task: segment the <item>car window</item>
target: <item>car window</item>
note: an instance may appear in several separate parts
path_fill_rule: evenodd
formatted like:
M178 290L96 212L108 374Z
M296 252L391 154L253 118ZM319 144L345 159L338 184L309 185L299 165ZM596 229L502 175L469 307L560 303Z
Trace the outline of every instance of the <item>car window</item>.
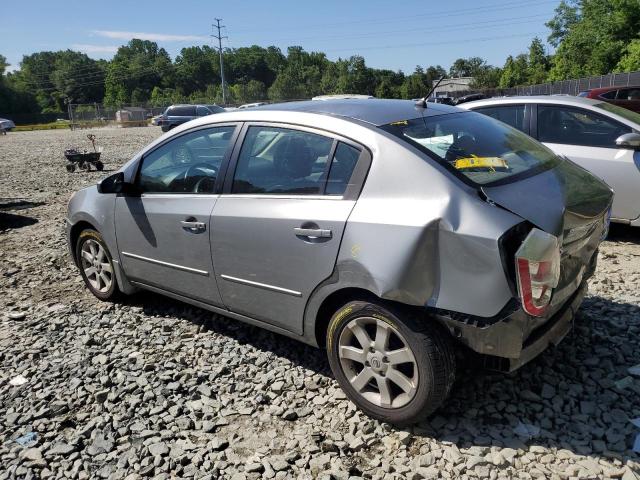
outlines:
M473 112L466 112L396 121L381 128L423 151L457 175L474 184L485 185L500 181L515 181L527 172L550 168L556 164L557 158L552 151L518 130L511 127L488 116Z
M207 108L213 113L220 113L225 112L224 108L214 104L215 105L206 105Z
M333 143L332 139L316 134L290 129L274 127L253 126L249 128L240 152L232 186L232 193L289 194L303 194L316 195L322 193L326 179L327 163Z
M538 108L538 138L541 142L587 146L616 148L615 141L619 136L625 133L630 133L632 129L618 122L584 109L540 104Z
M620 89L616 98L619 100L640 100L640 88L627 88L623 89Z
M608 112L613 113L633 122L640 126L640 114L623 107L611 104L611 103L602 102L595 105L595 106L604 110Z
M525 114L525 105L509 105L507 106L493 106L474 109L474 111L490 116L524 132L525 128L524 118Z
M331 165L327 183L325 193L329 195L343 195L346 189L356 164L360 155L360 150L339 141Z
M613 90L611 91L602 93L600 96L601 98L610 99L615 99L618 92L617 90Z
M200 130L179 136L143 157L138 180L138 186L143 193L212 193L220 166L229 146L235 127L231 126L225 126Z
M198 106L196 109L196 112L197 116L206 116L211 114L212 112L207 108L202 106Z
M587 97L590 92L588 89L587 91L583 91L579 92L577 96L582 97Z

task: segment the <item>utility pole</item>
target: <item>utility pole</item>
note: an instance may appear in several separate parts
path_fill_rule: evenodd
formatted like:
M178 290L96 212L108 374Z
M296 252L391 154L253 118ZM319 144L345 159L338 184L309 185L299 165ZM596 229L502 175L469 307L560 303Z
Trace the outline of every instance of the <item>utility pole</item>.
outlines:
M218 40L220 67L222 94L223 105L224 104L226 105L225 85L224 74L223 56L222 47L222 39L227 37L221 35L221 28L224 28L224 25L219 25L222 19L216 18L215 19L217 23L211 25L215 30L217 27L217 35L214 34L210 35Z

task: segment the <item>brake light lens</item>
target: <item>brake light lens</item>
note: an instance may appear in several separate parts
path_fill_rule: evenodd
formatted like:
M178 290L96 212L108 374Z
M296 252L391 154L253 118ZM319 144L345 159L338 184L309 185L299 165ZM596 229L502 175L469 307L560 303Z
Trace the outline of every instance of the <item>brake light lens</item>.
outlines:
M558 285L560 274L560 246L558 238L534 227L528 235L518 250L515 256L518 289L524 311L533 316L543 316L548 307L552 296L553 289Z

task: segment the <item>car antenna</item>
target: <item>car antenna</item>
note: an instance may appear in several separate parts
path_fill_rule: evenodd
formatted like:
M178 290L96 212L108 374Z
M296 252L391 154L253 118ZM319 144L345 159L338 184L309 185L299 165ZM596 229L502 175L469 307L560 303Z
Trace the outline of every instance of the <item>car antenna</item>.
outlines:
M427 100L439 85L441 82L445 77L443 74L438 80L432 87L426 96L416 101L416 106L422 107L423 108L427 108Z

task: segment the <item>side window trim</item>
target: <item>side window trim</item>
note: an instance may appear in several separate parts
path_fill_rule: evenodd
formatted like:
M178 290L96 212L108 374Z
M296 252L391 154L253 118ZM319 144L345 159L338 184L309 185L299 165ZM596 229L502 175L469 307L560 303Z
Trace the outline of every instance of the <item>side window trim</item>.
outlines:
M243 196L249 195L264 198L279 198L284 197L336 199L353 200L357 199L363 187L372 159L369 149L363 145L350 139L331 132L316 128L291 123L277 122L249 121L243 123L238 133L233 150L228 160L224 174L224 180L220 193L224 195ZM291 129L311 133L329 138L333 141L327 164L329 169L339 141L360 150L360 155L352 173L349 183L342 197L335 195L324 195L329 171L325 172L325 182L320 195L308 195L286 194L281 195L265 194L232 194L233 181L239 158L240 153L250 127L256 126Z
M243 126L243 122L226 122L217 124L210 124L190 129L169 138L143 153L138 160L133 178L134 185L139 189L140 176L143 162L146 157L169 143L181 137L198 131L221 127L234 127L234 131L230 140L226 151L222 160L214 188L214 192L208 193L170 192L140 192L140 195L148 196L153 195L219 195L222 191L223 184L230 157L234 149L240 135Z

